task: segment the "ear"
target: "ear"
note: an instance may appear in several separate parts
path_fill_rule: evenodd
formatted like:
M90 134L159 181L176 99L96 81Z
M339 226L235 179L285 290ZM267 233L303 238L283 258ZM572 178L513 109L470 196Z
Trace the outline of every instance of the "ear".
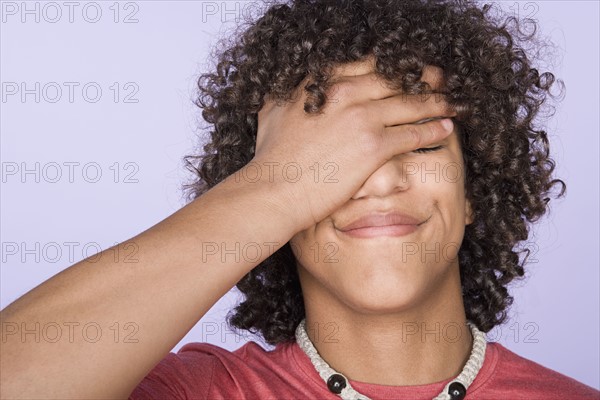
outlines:
M470 201L467 199L465 199L465 225L469 225L469 224L473 223L473 209L472 209Z

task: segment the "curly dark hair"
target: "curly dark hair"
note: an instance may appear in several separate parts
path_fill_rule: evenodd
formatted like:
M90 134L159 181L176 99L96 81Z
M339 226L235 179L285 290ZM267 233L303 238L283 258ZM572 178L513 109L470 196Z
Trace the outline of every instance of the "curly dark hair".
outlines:
M533 56L526 53L526 45L548 46L537 37L535 21L505 15L490 4L482 5L470 0L294 0L285 2L265 2L268 8L258 19L237 25L241 32L219 42L225 49L213 57L218 61L215 73L202 74L198 80L199 94L194 103L202 109L202 116L211 126L211 140L203 147L204 154L184 156L185 165L194 175L194 181L183 185L191 201L248 163L253 158L257 129L257 114L264 104L264 95L268 93L276 100L289 101L294 88L310 73L312 80L304 89L310 95L303 106L308 113L319 112L325 103L333 67L375 56L376 74L407 94L421 94L432 88L420 80L425 65L442 67L445 83L444 99L458 114L454 119L459 128L465 168L465 190L472 207L474 222L467 226L458 256L466 317L485 332L504 322L513 299L506 287L513 279L524 277L524 266L531 250L524 241L528 238L530 225L546 213L553 187L560 183L561 189L555 197L563 196L567 185L562 180L551 178L556 163L549 157L549 144L546 132L536 126L548 96L557 98L549 91L556 79L551 72L540 73L533 66ZM289 242L241 279L236 286L246 297L226 316L230 327L260 334L269 345L294 340L294 330L306 313L295 261ZM562 90L564 83L556 80Z

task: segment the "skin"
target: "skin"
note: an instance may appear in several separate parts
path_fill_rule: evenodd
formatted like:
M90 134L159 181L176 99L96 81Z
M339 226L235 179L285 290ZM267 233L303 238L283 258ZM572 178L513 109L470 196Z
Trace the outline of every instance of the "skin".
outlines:
M360 69L374 65L369 63L341 67L335 72L351 80L337 86L339 101L328 105L325 114L316 117L304 114L301 100L280 106L268 101L258 114L258 136L254 163L274 162L281 166L293 161L308 171L311 165L332 162L339 166L340 180L336 185L317 183L306 172L300 181L271 180L268 174L260 175L258 181L238 180L237 176L254 176L257 170L246 166L173 214L130 239L70 266L20 297L0 312L0 322L15 329L2 340L0 354L0 398L114 399L127 397L139 383L169 352L221 297L249 272L298 233L306 231L329 216L341 219L354 217L347 205L373 206L362 201L391 185L382 180L399 160L394 155L405 154L444 139L450 134L438 120L414 125L416 115L421 119L452 115L443 104L431 101L422 103L406 102L390 89L380 85ZM342 309L348 317L337 322L354 323L365 309L380 310L379 326L392 315L383 296L369 298L370 287L381 286L382 273L371 275L358 297L351 297L348 289L334 291L317 288L321 281L333 289L343 270L318 276L319 265L305 265L316 278L313 285L304 277L310 319L325 321ZM115 342L113 335L105 334L91 344L82 334L82 327L91 321L107 332L118 323L133 322L138 328L135 343ZM262 244L259 258L226 256L223 252L205 252L205 244L220 244L219 249L243 248L248 243ZM35 341L18 330L22 325L31 329L36 326L63 326L61 339ZM391 311L439 285L425 285L420 279L419 289L393 299ZM423 190L418 197L410 188L411 203L419 206L418 212L434 212L434 204ZM325 356L346 372L347 361L337 349L322 347ZM441 224L440 216L447 218L448 203L444 202L426 232L433 233ZM371 347L374 359L381 359L386 343L380 348ZM78 324L72 341L66 324ZM136 250L135 262L127 261L132 244ZM355 283L356 278L344 278L346 288ZM444 265L438 265L436 275L443 275ZM370 339L367 332L353 338ZM327 300L316 308L319 296ZM364 378L359 370L351 377ZM450 226L454 226L452 219L443 219ZM358 264L352 267L358 274L361 270ZM399 281L403 274L397 273L394 279ZM448 285L454 280L440 279ZM340 242L347 250L350 244ZM346 344L352 338L346 334Z
M470 204L465 196L462 154L456 125L451 135L426 147L442 146L439 150L423 153L415 151L396 155L371 174L349 201L321 221L298 233L290 241L295 255L304 298L308 334L320 355L336 370L357 381L386 385L414 385L432 383L451 378L459 374L469 357L473 338L467 326L462 296L457 254L464 235L465 225L472 223ZM424 221L415 232L402 236L380 236L373 238L353 238L338 230L366 213L395 209ZM372 67L365 65L356 70L341 71L348 80L372 72ZM441 82L440 70L430 69L424 79L436 86ZM422 335L425 330L439 333L439 337L431 333Z

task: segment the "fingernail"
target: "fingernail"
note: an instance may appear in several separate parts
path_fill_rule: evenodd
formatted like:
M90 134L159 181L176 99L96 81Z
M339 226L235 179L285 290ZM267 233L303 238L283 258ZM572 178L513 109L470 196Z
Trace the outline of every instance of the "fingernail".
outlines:
M451 119L447 118L441 120L441 124L446 131L448 132L452 131L453 127L453 123Z

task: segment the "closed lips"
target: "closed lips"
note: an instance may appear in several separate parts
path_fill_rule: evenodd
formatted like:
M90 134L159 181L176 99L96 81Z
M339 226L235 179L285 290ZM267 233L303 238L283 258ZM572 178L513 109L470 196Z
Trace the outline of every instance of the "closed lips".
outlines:
M377 213L375 214L370 214L359 218L351 223L339 228L339 230L344 232L356 229L370 227L374 227L396 225L419 225L422 221L410 215L399 213L391 213L383 214Z

